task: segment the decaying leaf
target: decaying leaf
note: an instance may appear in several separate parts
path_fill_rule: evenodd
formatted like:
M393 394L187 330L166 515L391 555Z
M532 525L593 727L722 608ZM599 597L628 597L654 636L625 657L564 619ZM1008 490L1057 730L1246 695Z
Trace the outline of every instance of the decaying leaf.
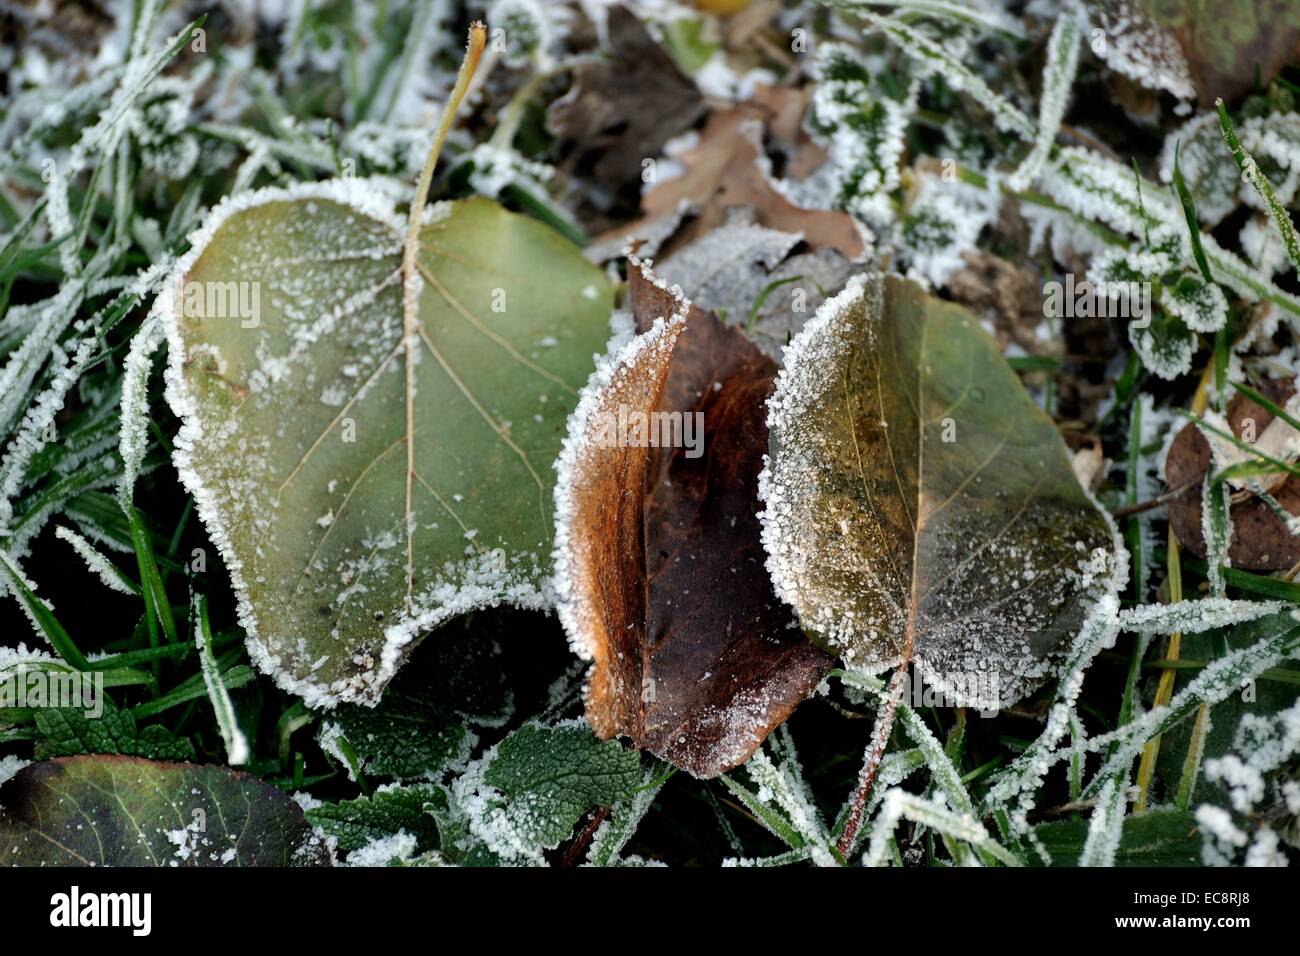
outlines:
M644 159L656 156L671 137L691 127L703 110L703 99L695 85L652 37L634 14L621 4L608 10L609 57L578 64L573 71L573 85L566 95L552 104L547 119L548 130L559 140L559 151L567 156L560 167L570 174L589 177L599 188L596 195L586 197L606 207L595 211L603 215L630 189L633 203L642 181Z
M589 257L613 258L631 238L655 237L658 245L646 253L665 246L670 235L678 248L726 223L730 208L750 207L755 223L771 229L800 235L813 249L831 248L853 262L862 258L865 247L862 231L848 214L834 210L806 209L797 206L773 186L763 161L762 132L770 112L754 104L740 104L728 110L713 112L700 134L698 143L679 157L684 169L682 175L655 185L642 199L643 219L612 231L586 251ZM690 221L681 230L684 212L690 214Z
M808 249L801 234L772 229L756 224L752 206L729 208L726 223L699 237L658 264L657 271L665 281L681 287L688 298L702 310L725 316L727 324L740 326L766 354L780 363L783 347L831 293L837 292L859 267L833 248Z
M504 602L541 607L552 539L552 466L569 412L607 336L612 292L606 279L563 239L542 225L478 198L436 207L421 232L412 341L404 333L400 262L404 224L378 190L358 179L237 195L214 211L158 300L169 339L168 397L184 424L176 443L176 462L234 582L252 660L312 706L374 701L416 641L437 624L472 608ZM225 308L212 309L214 291L224 296Z
M571 421L557 493L557 570L560 616L578 653L593 661L586 697L587 719L602 737L621 735L698 776L710 777L740 764L821 680L832 659L807 641L773 593L765 570L757 520L757 479L766 445L763 405L777 369L741 332L691 304L633 259L629 279L629 304L640 333L593 377ZM681 439L671 447L650 447L621 426L638 416L651 424L656 441L677 422Z
M1230 515L1233 528L1227 554L1232 567L1256 571L1288 569L1300 561L1300 537L1290 532L1286 515L1300 515L1300 480L1293 476L1282 476L1286 480L1270 482L1268 493L1286 514L1279 514L1270 502L1249 490L1234 489ZM1170 524L1181 546L1201 558L1206 554L1202 509L1202 482L1213 463L1215 472L1231 462L1215 463L1211 443L1197 425L1189 422L1172 441L1165 462L1165 477L1170 490L1182 490L1168 505ZM1287 453L1280 445L1294 445L1294 430L1245 395L1237 395L1229 402L1221 428L1228 429L1239 439L1276 458L1295 458L1294 450ZM1273 379L1261 384L1260 390L1278 405L1286 406L1296 393L1294 381ZM1240 450L1223 439L1216 439L1222 449L1232 454Z
M55 759L25 767L0 789L0 862L18 866L310 866L331 864L329 850L307 822L300 806L285 793L251 775L223 767L157 762L126 756L80 756Z
M1031 400L991 339L964 309L929 298L915 285L898 278L860 277L823 307L790 346L770 404L771 456L762 478L764 540L777 593L794 607L803 626L842 654L848 666L872 672L912 662L924 681L960 704L997 709L1021 698L1047 679L1093 604L1123 584L1125 552L1110 521L1080 487L1056 427Z

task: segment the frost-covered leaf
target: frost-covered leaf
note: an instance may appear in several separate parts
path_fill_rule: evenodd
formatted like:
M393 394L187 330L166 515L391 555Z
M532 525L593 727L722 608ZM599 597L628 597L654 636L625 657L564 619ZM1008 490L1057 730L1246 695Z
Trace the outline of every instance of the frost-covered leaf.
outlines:
M1146 0L1088 0L1087 7L1093 26L1092 49L1112 69L1136 81L1149 89L1164 90L1183 100L1195 99L1196 94L1187 60L1176 38L1159 19L1152 16L1151 4Z
M350 853L378 840L404 832L415 838L417 852L439 848L439 832L434 818L426 808L445 798L441 788L431 784L419 784L407 787L383 787L370 796L311 807L305 811L307 819L337 840L338 850Z
M169 339L168 398L185 422L176 442L178 466L234 582L253 660L312 705L375 700L416 641L430 629L465 610L506 601L540 607L552 531L552 467L566 418L606 336L611 294L605 279L555 232L482 199L438 207L420 233L414 341L404 341L400 253L403 224L381 194L359 179L239 195L215 210L163 291L161 310Z
M819 682L831 660L794 629L790 613L776 598L764 569L756 512L757 478L766 444L763 408L776 368L740 331L695 308L633 260L628 301L640 334L593 377L571 422L557 494L557 561L560 617L579 656L594 661L586 696L587 718L601 736L627 735L637 745L699 776L713 776L741 763ZM640 419L641 437L626 424Z
M39 760L86 754L119 754L158 760L183 761L195 759L195 750L189 739L175 736L168 728L158 723L140 729L130 712L117 708L107 696L102 696L102 713L96 714L93 708L62 707L33 709L35 725L40 737L35 744L34 755Z
M518 729L474 763L453 785L453 799L467 819L470 832L495 854L507 860L541 863L544 850L555 848L570 835L583 814L596 807L611 805L631 797L641 783L639 755L614 741L600 741L586 727L572 723L549 728L530 723Z
M467 757L477 738L465 723L453 719L450 711L423 695L413 696L392 690L374 709L358 705L340 705L323 723L320 736L322 747L341 758L346 765L354 758L361 772L402 780L417 779L442 770L455 761Z
M276 866L329 865L331 856L325 844L315 836L300 807L287 795L252 776L222 767L156 762L124 756L62 757L25 767L0 789L0 860L6 865L165 866Z
M927 298L915 285L895 278L860 278L825 306L792 344L770 404L771 458L762 478L764 541L777 594L794 606L804 627L834 648L857 670L876 671L912 660L927 682L966 704L997 709L1018 699L1050 677L1090 608L1122 582L1124 554L1112 526L1078 484L1056 428L1031 400L986 333L961 309Z

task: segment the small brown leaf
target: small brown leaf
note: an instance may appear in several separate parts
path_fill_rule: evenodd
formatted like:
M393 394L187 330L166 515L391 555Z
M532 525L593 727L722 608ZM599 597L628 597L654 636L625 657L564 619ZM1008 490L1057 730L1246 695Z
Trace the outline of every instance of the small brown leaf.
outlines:
M1300 561L1300 537L1291 534L1282 518L1261 498L1241 492L1230 511L1233 528L1228 554L1233 567L1255 571L1266 571L1290 568ZM1175 438L1170 447L1165 463L1166 481L1171 489L1186 489L1168 505L1170 523L1181 546L1199 557L1206 556L1202 519L1202 482L1212 458L1209 442L1194 423L1189 423ZM1238 395L1229 402L1226 416L1234 435L1245 440L1248 420L1257 437L1273 422L1273 414L1244 395ZM1287 513L1300 514L1300 480L1292 476L1271 494ZM1259 389L1277 404L1284 405L1295 392L1295 383L1284 380L1269 380Z
M695 775L708 778L741 764L819 683L833 660L799 632L790 610L777 600L767 575L757 516L757 478L767 446L765 407L776 366L741 334L659 284L649 270L633 259L629 280L629 303L640 334L589 388L571 422L557 498L560 615L576 646L594 661L587 692L587 719L602 737L621 735ZM639 447L630 442L610 442L608 425L621 414L630 422L637 412L703 417L703 435L681 429L679 447Z
M674 240L678 248L726 223L728 209L752 207L755 223L768 228L801 235L812 249L832 248L854 262L864 255L863 237L852 217L840 211L802 208L794 204L774 187L759 160L764 156L761 146L764 125L775 121L784 124L773 100L770 107L748 102L711 115L700 135L698 145L679 156L686 172L658 185L642 198L643 220L620 227L597 239L595 255L603 249L621 249L628 236L642 237L658 234L656 227L679 220L685 207L697 216ZM591 248L585 251L589 257L595 257Z
M631 11L620 5L608 10L609 58L576 65L571 89L551 106L546 127L559 141L560 151L565 157L560 167L569 174L588 177L600 187L596 203L604 202L611 208L629 193L633 207L641 184L644 159L656 156L671 137L691 127L703 110L703 99L692 80L682 72Z

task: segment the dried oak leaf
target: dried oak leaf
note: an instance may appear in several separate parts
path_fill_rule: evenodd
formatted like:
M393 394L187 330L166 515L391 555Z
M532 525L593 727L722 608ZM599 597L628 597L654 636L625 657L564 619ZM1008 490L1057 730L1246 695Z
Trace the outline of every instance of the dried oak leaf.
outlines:
M610 258L625 245L628 237L653 237L663 246L671 236L676 249L725 224L730 208L752 207L755 223L770 229L800 234L813 250L832 248L854 262L860 260L866 251L862 233L851 217L840 211L799 208L774 187L765 168L762 141L766 124L776 121L781 115L758 103L744 103L711 114L695 146L677 157L685 168L681 176L658 184L642 198L643 219L603 235L586 252L589 258ZM682 228L683 213L694 213L694 218Z
M1170 524L1181 546L1202 559L1206 553L1202 519L1202 482L1212 459L1210 444L1198 426L1189 422L1171 443L1165 462L1166 481L1170 489L1185 489L1167 505ZM1228 554L1232 567L1255 571L1268 571L1290 568L1300 561L1300 538L1288 532L1285 521L1261 498L1246 493L1235 494L1230 513L1233 528ZM1252 421L1255 435L1261 436L1274 419L1273 414L1244 395L1238 395L1229 402L1226 417L1234 435L1243 439L1247 420ZM1300 514L1300 479L1289 477L1280 487L1271 491L1274 498L1289 514ZM1296 392L1294 381L1270 380L1259 387L1276 404L1284 405Z
M550 107L546 128L557 138L559 153L566 157L559 165L567 174L590 178L598 188L598 194L590 198L603 214L616 205L621 195L630 192L633 204L640 186L644 159L658 155L667 141L693 125L703 110L703 98L693 82L681 70L626 7L616 6L608 11L609 58L576 65L570 90Z
M713 776L741 764L818 684L833 661L799 632L790 611L777 600L765 570L757 512L757 480L767 443L764 408L776 366L740 333L666 288L640 262L632 260L628 301L640 334L595 374L572 418L557 490L557 574L560 616L579 654L594 661L586 692L586 717L601 737L622 736L699 777ZM654 448L610 439L619 417L652 412L702 414L704 430L698 458L688 447Z

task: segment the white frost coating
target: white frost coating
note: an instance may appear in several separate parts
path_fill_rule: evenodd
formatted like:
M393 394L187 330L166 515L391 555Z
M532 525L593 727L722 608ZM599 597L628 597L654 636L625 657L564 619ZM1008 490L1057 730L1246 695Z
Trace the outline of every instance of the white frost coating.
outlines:
M500 550L469 547L463 560L443 564L443 577L412 595L410 610L383 630L383 647L369 658L367 669L327 684L311 676L295 676L284 656L292 656L291 644L271 649L284 635L263 634L256 611L249 599L248 572L233 546L227 518L228 494L204 480L200 452L206 438L198 400L184 373L187 354L177 311L178 287L222 227L233 215L268 203L322 200L339 204L388 227L394 242L359 251L363 257L379 258L398 253L406 222L396 211L393 199L364 179L344 179L243 193L224 199L190 238L190 251L176 263L155 304L157 319L168 343L167 399L182 423L172 455L184 484L194 497L199 514L230 575L238 602L239 621L246 631L249 656L258 669L271 675L282 689L300 696L310 708L330 708L342 701L376 702L383 686L392 678L413 640L424 631L473 608L507 601L532 610L546 607L550 596L532 582L537 556L517 556L507 561ZM271 387L290 361L314 341L329 334L339 317L373 299L381 289L369 288L322 314L303 315L287 356L263 355L261 367L248 383L254 391ZM346 596L362 593L361 574L386 560L381 547L370 566L356 566ZM141 342L141 362L149 344Z
M987 851L1007 865L1016 866L1020 862L1004 848L992 840L980 821L971 816L958 814L950 810L938 799L931 800L908 793L898 788L892 788L885 794L881 809L872 826L870 842L862 861L864 866L881 866L886 862L889 844L900 821L905 818L928 827L949 838L969 843L975 848Z
M745 766L754 782L759 787L758 799L766 803L774 801L807 844L813 862L818 866L836 866L836 861L830 849L832 840L816 806L785 762L779 767L774 764L761 747L754 752Z
M1026 140L1032 140L1037 132L1034 123L1015 106L994 92L979 76L942 46L908 25L891 17L864 14L864 18L882 30L910 56L921 74L938 73L955 89L969 94L974 101L990 112L997 127L1004 131L1014 133Z
M1167 634L1176 632L1195 633L1232 626L1261 618L1289 609L1292 605L1278 601L1259 601L1237 600L1218 597L1210 597L1197 600L1186 600L1171 604L1151 604L1123 610L1119 618L1121 630L1139 633Z
M414 855L417 845L416 837L402 830L394 834L374 839L348 854L344 865L350 867L385 867L391 865L394 861L403 862L409 859Z
M233 703L225 686L213 651L206 639L196 613L195 643L199 653L202 674L209 700L212 704L220 733L227 753L227 762L232 766L241 766L249 761L250 749L246 738L239 727Z
M1110 0L1104 4L1090 5L1088 9L1097 19L1096 25L1104 33L1105 45L1095 50L1111 69L1133 79L1149 89L1168 91L1180 100L1195 100L1196 92L1187 61L1174 35L1155 24L1136 0Z
M554 573L553 582L557 613L574 653L584 660L592 660L596 653L600 624L599 612L591 595L582 585L579 571L586 546L580 535L575 533L575 525L579 517L577 500L584 469L590 458L600 450L595 443L598 432L594 420L602 411L607 392L627 379L646 357L672 349L685 323L690 304L675 285L669 290L676 303L672 316L658 317L652 327L613 352L597 359L597 365L580 394L576 405L569 417L564 443L556 461ZM640 269L646 279L661 289L665 284L650 271L649 264L629 255L629 267Z
M147 448L149 403L148 392L148 379L154 353L164 340L164 330L158 316L158 304L154 305L132 340L124 364L120 405L119 453L122 460L122 475L118 488L118 498L124 507L130 503L134 486Z
M1028 188L1049 156L1066 110L1078 65L1080 22L1071 10L1066 10L1058 18L1048 43L1048 59L1044 68L1042 91L1039 107L1038 129L1033 148L1008 180L1009 189L1019 192Z
M55 529L56 537L70 544L91 571L97 575L105 586L116 592L131 595L136 593L117 568L85 538L65 526L60 526Z
M27 766L32 762L20 758L15 755L7 755L0 758L0 785L2 785Z
M846 664L873 673L898 666L899 648L879 637L913 627L902 599L912 572L867 559L854 538L841 538L823 524L807 520L810 500L836 500L844 494L824 476L819 457L830 452L809 437L809 418L839 385L831 370L840 368L848 351L871 334L883 304L880 284L867 276L855 276L841 293L824 304L785 350L784 363L767 406L772 448L759 479L760 516L768 569L777 596L797 610L802 626L819 634L845 654ZM1027 629L1021 622L1034 621L1032 605L1021 602L984 622L972 622L967 615L945 620L940 612L918 630L930 649L918 646L911 658L930 686L970 706L993 709L1007 705L1051 676L1065 656L1063 649L1037 655L1016 638ZM1034 556L1009 544L999 553L1002 561L1023 562L1025 576L1011 578L1006 593L1021 594L1023 582L1051 572L1070 583L1079 598L1079 616L1087 619L1103 600L1112 599L1126 583L1128 558L1117 527L1106 511L1090 498L1092 507L1106 528L1109 547L1095 546L1091 550L1080 540L1076 562L1064 562L1059 569L1035 565ZM881 595L879 613L863 607L859 599L864 590ZM839 530L844 531L859 513L844 507ZM846 330L847 323L863 323L863 329ZM826 582L855 581L853 588Z
M1109 780L1103 787L1092 812L1084 846L1078 862L1079 867L1112 867L1121 841L1123 823L1127 807L1126 786Z

